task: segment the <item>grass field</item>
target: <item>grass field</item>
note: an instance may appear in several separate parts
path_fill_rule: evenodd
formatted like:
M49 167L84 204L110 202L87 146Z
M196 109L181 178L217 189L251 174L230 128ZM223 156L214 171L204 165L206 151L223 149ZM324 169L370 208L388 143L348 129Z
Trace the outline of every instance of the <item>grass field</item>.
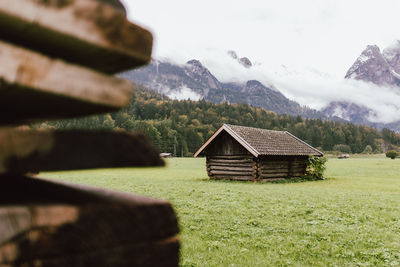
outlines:
M207 179L204 159L168 159L166 168L133 169L134 168L42 173L41 177L53 177L62 180L136 193L170 200L173 204L180 220L182 247L181 266L400 266L400 160L391 160L380 155L368 157L357 157L345 160L329 159L327 165L326 180L322 181L289 183L263 183L220 181L211 181Z

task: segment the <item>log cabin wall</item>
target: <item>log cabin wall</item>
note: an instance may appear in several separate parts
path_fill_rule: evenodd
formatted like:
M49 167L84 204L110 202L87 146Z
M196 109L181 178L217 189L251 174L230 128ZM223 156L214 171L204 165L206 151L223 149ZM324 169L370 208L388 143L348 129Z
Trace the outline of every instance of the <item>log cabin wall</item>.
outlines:
M207 174L212 179L244 180L255 180L257 176L257 165L255 158L242 146L226 132L223 132L212 141L205 151L206 156Z
M299 177L305 174L307 156L263 156L258 158L257 171L258 176L257 179L263 179L286 178Z
M227 156L207 156L206 165L207 163L207 172L208 176L212 179L217 179L240 180L255 180L257 176L257 170L256 163L251 155L243 155L231 156L225 155Z

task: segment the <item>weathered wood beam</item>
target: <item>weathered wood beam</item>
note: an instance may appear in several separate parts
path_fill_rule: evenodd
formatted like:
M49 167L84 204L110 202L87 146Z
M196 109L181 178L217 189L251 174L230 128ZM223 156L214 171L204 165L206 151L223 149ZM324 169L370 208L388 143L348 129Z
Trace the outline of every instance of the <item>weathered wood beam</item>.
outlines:
M263 178L259 180L262 182L267 182L278 181L282 181L287 179L286 177L282 178L283 177L279 178Z
M234 164L239 163L237 164L242 163L250 163L254 162L252 160L244 159L228 160L230 159L225 160L221 159L209 159L209 161L207 162L214 163L223 163Z
M295 172L291 173L287 171L280 171L282 172L276 171L272 171L274 172L263 172L262 171L261 176L270 176L268 177L276 175L282 176L295 177L304 175L304 173L302 172Z
M303 171L304 172L306 168L298 167L294 167L296 168L291 168L290 171L293 172L299 172Z
M220 166L210 165L209 169L210 168L212 170L224 170L241 171L247 171L252 172L253 170L252 166L250 166L238 167L234 165L232 166Z
M289 170L287 169L273 169L271 170L263 170L260 172L264 174L265 173L289 173Z
M62 130L57 131L45 130L38 130L7 128L0 128L0 174L9 173L15 173L22 174L30 172L96 168L121 167L148 166L160 166L164 164L156 148L143 135L131 133L124 131L98 131L78 130L74 131Z
M283 165L287 165L286 166L290 163L287 161L271 161L267 162L265 161L261 161L262 165L267 166Z
M253 159L253 156L251 155L211 155L213 156L208 156L208 158L213 159Z
M0 267L31 266L37 266L48 267L61 266L65 267L74 266L91 266L102 267L119 266L123 267L136 266L178 266L179 260L177 251L179 251L179 240L176 238L152 242L146 242L139 244L129 244L122 246L110 247L75 253L66 252L65 254L58 257L40 258L36 258L32 260L21 260L17 257L17 263L12 263L0 264Z
M288 176L286 172L286 174L284 173L280 174L263 174L259 177L262 179L273 178L283 178L281 177L287 178Z
M124 11L119 3L112 5L105 3L114 1L84 0L75 1L71 0L19 0L17 1L0 1L0 38L56 58L61 58L70 62L89 67L107 73L115 73L148 63L151 59L152 41L152 34L144 29L129 22Z
M234 176L229 176L219 175L217 176L212 176L211 179L220 180L237 180L244 181L255 180L255 177L251 176L238 176L240 175Z
M0 266L68 266L177 266L179 261L179 241L176 237L178 230L177 220L171 205L167 202L104 189L27 177L6 175L0 178L0 236Z
M96 72L79 66L69 64L60 60L55 60L26 49L0 41L0 124L23 123L41 119L62 118L87 115L116 110L125 106L129 103L133 91L132 84L126 80ZM9 3L21 2L13 1Z
M252 163L229 163L231 164L227 163L206 163L210 165L208 166L212 166L229 167L251 167L252 165Z
M222 171L210 170L210 173L213 175L227 175L225 176L234 175L232 176L237 175L252 175L252 171Z
M273 169L261 169L260 172L263 173L279 172L289 172L289 169L287 168L277 168Z

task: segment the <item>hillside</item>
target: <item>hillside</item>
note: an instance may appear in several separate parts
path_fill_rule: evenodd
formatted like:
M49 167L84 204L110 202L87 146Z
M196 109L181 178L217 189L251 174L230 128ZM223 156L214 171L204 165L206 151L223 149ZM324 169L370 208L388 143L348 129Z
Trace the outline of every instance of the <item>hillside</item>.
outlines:
M166 61L153 60L152 63L142 68L119 74L123 77L133 82L141 84L146 88L171 97L172 98L197 100L204 99L213 103L243 103L273 111L279 114L298 115L309 118L325 118L324 114L308 107L302 106L298 103L289 99L274 87L270 85L266 85L257 80L250 80L238 82L221 82L199 60L190 60L185 64L181 65ZM245 68L250 68L252 64L248 58L242 58L237 60Z
M375 153L400 145L400 135L386 129L380 132L373 127L355 125L350 123L343 124L338 122L326 121L319 119L304 119L300 116L281 115L244 104L230 104L226 103L216 104L202 100L198 101L184 100L174 100L143 88L138 88L129 106L124 110L116 113L94 116L86 118L48 122L34 127L75 128L87 128L94 129L99 128L135 130L145 133L156 143L162 152L170 152L179 156L190 156L224 123L278 130L286 130L314 146L326 151L333 150L335 145L340 145L348 148L350 152L361 153L368 144Z

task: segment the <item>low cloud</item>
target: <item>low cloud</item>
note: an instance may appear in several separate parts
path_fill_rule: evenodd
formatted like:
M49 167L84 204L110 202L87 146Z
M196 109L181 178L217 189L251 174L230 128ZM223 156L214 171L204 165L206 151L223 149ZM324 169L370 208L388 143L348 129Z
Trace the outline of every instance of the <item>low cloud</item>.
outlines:
M170 98L180 100L194 100L196 101L201 99L201 95L200 95L189 88L185 87L182 87L176 90L172 91L171 91L167 94Z

